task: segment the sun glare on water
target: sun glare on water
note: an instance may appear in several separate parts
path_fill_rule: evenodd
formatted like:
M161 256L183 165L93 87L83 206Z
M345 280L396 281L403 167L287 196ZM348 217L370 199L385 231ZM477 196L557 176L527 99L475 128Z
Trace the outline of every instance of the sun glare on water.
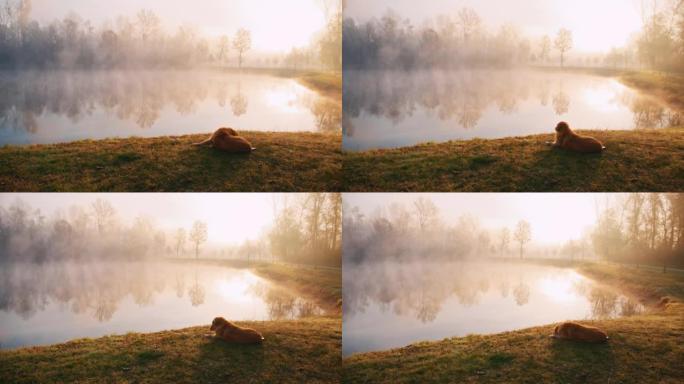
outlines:
M540 290L544 295L557 302L570 302L578 299L579 297L576 291L576 285L584 279L581 275L574 272L568 275L548 277L539 280L538 285Z
M262 280L251 272L247 272L231 278L218 280L215 283L217 292L227 301L234 302L238 301L243 302L249 301L252 296L249 291L249 289Z

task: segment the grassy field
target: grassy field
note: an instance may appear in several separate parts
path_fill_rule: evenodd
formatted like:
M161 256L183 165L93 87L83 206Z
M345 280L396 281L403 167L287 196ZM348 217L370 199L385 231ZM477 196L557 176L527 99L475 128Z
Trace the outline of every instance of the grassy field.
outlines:
M223 192L242 191L256 192L263 191L291 192L302 191L335 191L341 189L341 136L312 133L241 132L258 149L249 155L228 154L209 148L194 147L190 144L206 139L209 134L174 137L114 139L21 147L11 146L0 148L0 191L86 191L90 192L107 191L115 192L164 191L182 192L189 191Z
M544 326L491 335L474 335L435 342L422 342L398 349L354 355L344 360L343 383L429 383L433 382L484 383L678 383L684 382L684 371L680 367L684 354L684 278L678 275L611 265L588 264L577 267L580 272L608 284L613 284L640 296L653 309L642 315L618 319L584 322L604 329L612 339L606 344L593 345L558 341L549 337L554 325ZM673 302L658 307L660 299L666 296Z
M57 345L26 348L9 351L0 351L0 383L60 383L65 382L88 383L116 382L135 383L226 383L339 383L341 375L341 289L341 274L340 269L299 267L276 264L251 264L257 274L297 291L304 296L314 300L328 312L326 316L292 321L238 322L239 325L257 329L264 335L265 341L262 346L244 346L232 345L205 337L209 332L209 323L196 327L145 334L135 333L91 339L76 340ZM204 263L248 268L248 263L201 260Z
M597 137L608 147L602 155L584 155L551 148L544 143L553 140L553 134L486 140L456 141L444 143L431 143L396 149L345 153L343 163L344 175L343 184L346 191L579 191L621 192L634 191L668 192L681 191L684 183L684 128L672 128L668 129L631 131L585 131L581 132Z
M265 342L260 346L245 346L233 345L204 337L209 331L209 324L191 328L146 334L131 333L126 335L78 340L56 345L0 352L0 382L5 383L304 383L338 383L340 378L341 320L330 318L316 318L296 321L239 322L241 326L254 327L264 334Z

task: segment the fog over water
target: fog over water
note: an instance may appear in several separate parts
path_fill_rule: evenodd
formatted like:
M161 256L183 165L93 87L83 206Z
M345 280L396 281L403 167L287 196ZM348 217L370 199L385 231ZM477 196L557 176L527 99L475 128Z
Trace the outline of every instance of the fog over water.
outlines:
M59 343L73 339L131 332L152 332L201 325L209 325L214 317L220 315L233 320L272 320L293 319L321 314L322 310L315 304L302 298L294 292L263 279L247 269L243 269L187 263L160 262L90 262L84 263L58 262L45 264L20 263L4 264L0 272L0 343L2 349Z
M341 108L339 103L314 92L292 79L263 75L198 71L24 71L20 72L0 71L0 84L5 92L0 95L0 146L8 144L45 144L87 139L99 139L117 137L149 137L213 132L218 127L227 126L242 131L288 131L339 132Z

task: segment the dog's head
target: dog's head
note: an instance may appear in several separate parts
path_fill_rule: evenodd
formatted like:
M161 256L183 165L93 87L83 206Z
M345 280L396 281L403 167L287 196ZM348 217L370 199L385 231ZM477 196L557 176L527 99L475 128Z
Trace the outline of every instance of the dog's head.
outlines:
M557 133L563 134L567 133L570 129L569 124L566 122L559 122L556 127L555 130Z
M214 331L223 326L227 323L227 320L222 317L216 317L213 321L211 326L209 330Z

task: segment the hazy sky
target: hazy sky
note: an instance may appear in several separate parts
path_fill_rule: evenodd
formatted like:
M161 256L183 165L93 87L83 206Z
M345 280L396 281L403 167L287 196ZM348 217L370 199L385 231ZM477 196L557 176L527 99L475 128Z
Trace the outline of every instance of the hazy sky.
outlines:
M562 242L580 237L585 229L595 223L597 207L604 209L607 198L612 199L616 195L583 193L575 194L564 193L526 194L465 193L453 194L419 194L400 193L396 194L345 194L345 203L349 207L357 206L367 216L372 216L379 207L386 207L393 202L411 203L421 196L431 198L440 210L441 217L450 224L455 223L461 215L468 213L476 217L485 228L496 229L506 226L512 230L519 220L523 219L531 222L533 242L546 244Z
M243 27L251 30L254 51L275 51L288 50L294 46L302 46L308 44L315 33L324 28L326 22L323 9L318 0L196 0L192 1L178 0L117 0L113 2L105 2L89 0L33 0L32 17L42 22L50 22L56 19L61 19L73 12L97 26L106 21L114 22L117 16L124 15L132 17L142 8L153 10L162 20L166 28L175 28L180 25L189 24L196 26L201 33L214 36L225 34L233 36L238 28Z
M183 193L135 194L122 193L102 194L38 193L28 194L0 194L0 206L6 207L19 198L35 209L40 209L44 216L51 217L59 211L68 212L69 207L75 205L87 207L98 198L108 200L118 212L118 217L128 223L138 216L150 218L158 228L172 231L180 227L189 230L196 219L208 223L208 242L212 244L238 244L247 239L256 239L264 228L273 222L273 194L265 193L252 193L242 194L238 193L220 194Z
M408 18L420 25L424 21L442 14L456 14L461 7L469 7L474 9L489 28L497 28L506 23L512 23L518 26L525 35L531 37L539 37L545 34L555 35L561 27L568 28L574 33L575 51L600 51L623 45L627 42L632 34L641 29L641 0L525 0L506 1L502 0L432 0L426 1L404 0L348 0L344 16L366 21L369 17L382 17L389 7L403 17Z

